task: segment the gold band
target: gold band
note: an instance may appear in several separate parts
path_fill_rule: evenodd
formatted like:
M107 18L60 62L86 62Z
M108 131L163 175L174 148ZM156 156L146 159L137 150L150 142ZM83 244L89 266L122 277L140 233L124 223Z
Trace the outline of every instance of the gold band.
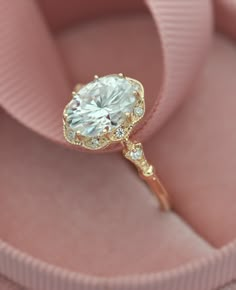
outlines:
M147 160L143 151L143 147L142 144L135 141L133 143L131 140L127 139L122 142L123 146L123 153L124 157L130 161L136 166L140 176L148 185L152 191L156 196L160 204L161 209L164 210L170 210L171 206L170 203L170 199L168 194L166 190L159 179L156 174L155 169Z

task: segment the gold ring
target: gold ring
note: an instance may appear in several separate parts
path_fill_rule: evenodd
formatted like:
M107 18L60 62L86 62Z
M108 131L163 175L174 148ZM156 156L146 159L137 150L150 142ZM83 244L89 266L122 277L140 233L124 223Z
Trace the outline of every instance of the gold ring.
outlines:
M159 201L161 209L166 210L170 210L170 203L168 194L155 172L154 166L150 164L145 157L142 144L130 138L134 127L143 117L145 113L145 102L143 85L137 80L128 77L121 74L114 74L101 77L95 76L94 80L85 85L81 84L77 85L72 93L72 99L65 107L63 114L63 126L64 136L67 141L72 144L90 150L100 150L115 143L120 142L123 147L123 156L130 161L137 167L140 177L145 180Z

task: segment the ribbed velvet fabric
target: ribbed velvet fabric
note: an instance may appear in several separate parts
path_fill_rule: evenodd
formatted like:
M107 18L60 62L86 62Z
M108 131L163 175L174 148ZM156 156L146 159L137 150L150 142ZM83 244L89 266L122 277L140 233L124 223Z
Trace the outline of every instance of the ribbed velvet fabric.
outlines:
M1 276L0 279L0 289L5 290L25 290L24 288L7 279Z
M0 0L0 6L1 24L4 28L0 35L1 50L0 55L0 106L23 125L54 142L66 145L63 139L61 127L61 113L70 93L69 85L54 42L35 1ZM0 272L5 278L0 278L0 289L13 290L102 290L106 289L119 290L210 290L219 289L226 285L224 290L231 290L236 289L235 285L229 285L236 277L236 242L231 244L207 257L173 270L166 272L115 278L100 278L83 275L58 268L35 259L23 253L3 242L0 242ZM211 39L212 29L212 2L204 0L183 0L179 1L171 0L147 0L146 2L153 16L161 39L164 69L161 91L142 125L137 132L137 136L142 139L146 138L163 125L167 118L176 108L187 91L203 62ZM219 27L235 35L230 23L224 24L231 7L235 7L235 1L217 1L216 12ZM219 7L225 7L225 19L220 16ZM29 42L22 42L21 36L23 30ZM29 61L35 65L30 67L26 65ZM50 58L50 63L43 61Z
M66 145L61 129L61 113L70 93L70 90L56 47L35 1L24 1L24 4L13 0L14 5L9 6L8 2L2 0L0 6L4 31L1 36L2 52L3 56L0 60L1 75L0 98L0 105L15 118L23 124L38 133L56 142ZM158 28L161 39L165 73L163 77L162 89L145 121L139 130L138 137L144 138L152 133L160 127L168 116L176 107L191 83L204 58L204 54L209 43L210 37L212 20L210 1L166 1L146 1ZM21 42L21 31L24 31L25 38L29 39L29 42ZM29 25L23 20L28 18L29 14L33 22ZM37 70L30 69L34 66L26 66L27 61L33 63ZM50 63L43 61L50 58ZM18 16L12 18L13 14Z

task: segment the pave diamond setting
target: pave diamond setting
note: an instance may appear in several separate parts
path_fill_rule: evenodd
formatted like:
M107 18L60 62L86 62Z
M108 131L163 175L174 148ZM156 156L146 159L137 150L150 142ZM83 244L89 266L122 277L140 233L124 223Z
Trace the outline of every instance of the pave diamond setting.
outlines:
M102 77L97 77L91 82L85 85L80 85L78 90L72 93L72 99L65 108L63 117L65 137L70 143L79 145L91 150L104 148L111 143L120 141L129 136L130 133L134 125L142 118L145 111L144 96L144 91L141 83L131 78L125 77L121 74L114 75L116 74ZM102 140L102 142L94 142L94 140Z

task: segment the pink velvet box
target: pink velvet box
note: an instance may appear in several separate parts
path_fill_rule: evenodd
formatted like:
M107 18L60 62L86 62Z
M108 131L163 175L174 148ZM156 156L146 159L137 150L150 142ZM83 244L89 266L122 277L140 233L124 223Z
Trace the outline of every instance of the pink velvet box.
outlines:
M0 151L0 269L0 289L59 290L201 290L236 289L233 282L236 278L236 177L235 138L236 93L236 1L174 0L123 1L41 0L0 0L1 29L0 38L0 130L1 134ZM138 127L135 136L143 141L148 157L155 165L172 198L174 209L169 213L160 212L156 201L136 174L133 167L123 160L116 147L105 154L91 154L79 151L65 143L62 134L62 110L69 99L73 86L78 82L88 82L95 74L102 75L121 72L138 79L144 84L147 103L146 119Z

